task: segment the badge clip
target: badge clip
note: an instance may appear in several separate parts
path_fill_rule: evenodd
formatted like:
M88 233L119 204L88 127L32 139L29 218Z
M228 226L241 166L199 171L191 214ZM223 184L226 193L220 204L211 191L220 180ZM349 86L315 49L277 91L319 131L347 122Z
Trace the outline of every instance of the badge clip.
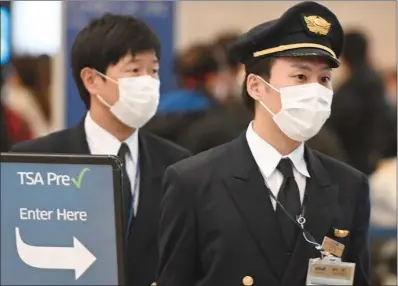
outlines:
M302 228L304 229L304 224L305 226L306 221L305 217L300 214L301 215L297 216L296 220L301 227Z

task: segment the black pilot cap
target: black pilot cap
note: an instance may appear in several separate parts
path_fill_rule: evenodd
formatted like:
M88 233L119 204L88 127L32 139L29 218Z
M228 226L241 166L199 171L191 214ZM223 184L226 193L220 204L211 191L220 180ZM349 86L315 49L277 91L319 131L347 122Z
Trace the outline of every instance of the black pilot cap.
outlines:
M344 32L335 14L326 7L315 2L306 1L298 4L292 7L288 10L279 18L259 25L253 28L231 44L229 52L238 60L243 64L248 65L259 59L270 56L275 57L285 57L316 56L325 57L329 60L331 69L338 67L340 63L338 59L342 51L343 47Z

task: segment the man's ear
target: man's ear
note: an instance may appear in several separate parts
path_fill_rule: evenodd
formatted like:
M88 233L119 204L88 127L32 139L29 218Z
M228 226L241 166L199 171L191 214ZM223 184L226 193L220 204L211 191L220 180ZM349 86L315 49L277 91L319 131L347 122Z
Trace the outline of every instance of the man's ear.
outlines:
M261 99L261 95L262 85L260 81L257 76L253 74L249 74L247 77L246 82L247 93L255 100L257 101L257 100Z
M86 67L81 70L80 75L82 81L85 87L90 94L97 94L98 92L98 77L99 77L96 72L93 69Z

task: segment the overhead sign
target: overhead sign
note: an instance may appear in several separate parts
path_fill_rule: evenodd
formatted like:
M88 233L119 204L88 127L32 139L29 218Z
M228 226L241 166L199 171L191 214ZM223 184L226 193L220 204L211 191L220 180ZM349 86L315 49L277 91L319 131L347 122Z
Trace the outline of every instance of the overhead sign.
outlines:
M118 159L111 157L78 157L13 155L1 154L1 161L1 285L119 285L124 283L123 262L123 248L121 218L120 165Z
M85 111L85 107L79 96L79 94L74 82L70 64L70 52L75 38L80 30L82 30L93 18L100 17L106 13L111 13L135 16L143 21L151 27L159 38L162 47L160 65L160 76L161 84L160 88L161 94L169 91L174 88L172 65L174 54L174 25L176 1L158 1L65 1L66 11L66 44L65 48L66 52L65 70L66 76L66 124L68 128L80 121Z

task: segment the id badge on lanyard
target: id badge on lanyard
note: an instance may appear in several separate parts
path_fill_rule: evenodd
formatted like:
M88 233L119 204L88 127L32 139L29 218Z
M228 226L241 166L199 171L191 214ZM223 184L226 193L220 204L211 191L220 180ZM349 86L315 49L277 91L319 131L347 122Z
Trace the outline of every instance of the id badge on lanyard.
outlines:
M310 259L309 262L307 276L307 280L306 285L353 285L354 276L355 270L355 263L342 262L340 258L331 256L327 256L321 259Z
M309 261L307 276L307 281L306 285L353 285L355 269L355 263L342 262L340 257L342 256L344 249L344 245L335 241L331 238L325 237L321 246L305 227L306 220L305 215L305 205L307 197L307 194L304 195L302 210L301 214L295 219L290 215L270 190L266 182L265 182L269 191L270 195L281 208L284 212L300 229L305 240L316 248L320 253L322 257L321 258L311 259Z

